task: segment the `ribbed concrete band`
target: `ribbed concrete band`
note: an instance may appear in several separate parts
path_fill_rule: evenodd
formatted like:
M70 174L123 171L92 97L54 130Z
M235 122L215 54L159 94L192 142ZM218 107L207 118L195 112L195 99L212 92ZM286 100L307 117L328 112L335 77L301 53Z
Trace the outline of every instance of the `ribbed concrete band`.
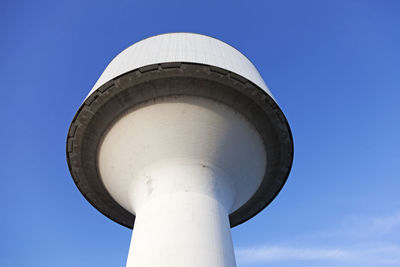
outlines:
M206 65L176 62L146 66L122 75L108 82L100 87L85 100L72 121L67 138L67 158L70 171L77 186L86 199L103 214L113 220L129 228L133 228L135 216L123 208L110 196L102 182L98 169L98 150L104 136L115 121L128 111L138 105L163 97L184 95L209 98L227 105L238 111L248 119L258 131L263 140L267 154L267 167L262 183L254 195L241 207L229 215L231 227L238 225L253 217L270 203L283 187L291 168L293 156L293 140L287 120L278 106L270 96L257 86L241 76L226 70Z

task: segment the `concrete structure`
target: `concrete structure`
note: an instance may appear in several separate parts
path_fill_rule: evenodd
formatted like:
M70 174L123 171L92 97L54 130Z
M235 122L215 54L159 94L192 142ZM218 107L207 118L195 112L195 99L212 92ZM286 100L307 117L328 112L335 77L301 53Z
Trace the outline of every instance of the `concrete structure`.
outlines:
M253 217L271 202L283 186L290 171L293 155L293 144L290 129L284 116L258 72L249 60L234 48L216 39L202 35L187 33L174 33L155 36L136 43L119 54L107 67L81 106L71 124L67 142L67 159L71 173L78 188L90 203L109 218L127 227L134 228L127 266L159 267L165 266L234 267L235 263L230 228Z

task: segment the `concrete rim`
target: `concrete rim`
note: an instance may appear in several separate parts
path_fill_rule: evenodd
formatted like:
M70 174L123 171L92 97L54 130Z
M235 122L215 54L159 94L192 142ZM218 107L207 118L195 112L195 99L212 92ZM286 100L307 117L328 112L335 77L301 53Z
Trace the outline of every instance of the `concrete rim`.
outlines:
M290 171L293 159L293 140L287 120L275 101L265 92L253 83L241 76L226 70L212 66L193 63L172 62L145 66L117 77L101 86L85 100L74 117L69 130L67 140L67 160L70 171L76 185L87 200L97 209L107 217L129 228L133 228L135 216L120 206L106 190L99 175L97 164L98 148L104 135L116 119L129 109L141 103L160 97L175 95L190 95L210 98L230 106L245 116L255 127L262 137L267 153L267 170L260 186L254 195L241 207L229 215L231 227L241 224L254 216L266 207L278 194L286 181Z

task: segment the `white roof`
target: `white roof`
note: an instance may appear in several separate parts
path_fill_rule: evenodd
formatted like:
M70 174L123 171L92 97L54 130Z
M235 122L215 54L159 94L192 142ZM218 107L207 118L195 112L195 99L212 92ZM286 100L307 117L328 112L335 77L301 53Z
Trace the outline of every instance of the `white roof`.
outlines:
M217 39L200 34L188 33L168 33L151 37L138 42L129 47L116 56L107 67L94 86L89 95L102 85L116 77L141 67L148 65L171 62L183 62L204 64L214 66L228 70L244 77L258 86L265 91L272 97L272 95L256 68L245 56L236 49L229 45Z

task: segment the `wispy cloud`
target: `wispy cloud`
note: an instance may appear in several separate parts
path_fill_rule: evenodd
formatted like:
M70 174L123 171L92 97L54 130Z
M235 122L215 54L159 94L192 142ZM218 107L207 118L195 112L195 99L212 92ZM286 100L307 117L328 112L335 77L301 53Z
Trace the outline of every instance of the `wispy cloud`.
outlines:
M356 248L328 248L324 249L308 247L267 246L257 246L249 248L240 248L235 251L239 267L257 263L264 263L276 261L306 261L319 260L336 261L352 263L365 263L381 265L400 265L400 246L384 244L373 244L375 245L364 246Z
M398 229L400 229L400 212L392 216L373 218L372 223L372 230L377 231L381 233L390 233Z
M271 261L286 260L316 260L320 259L337 260L345 260L351 258L352 255L346 251L339 249L327 249L305 248L299 248L279 246L255 246L257 247L245 248L240 248L235 251L238 259L242 263Z
M235 252L239 266L247 266L250 264L283 261L335 261L345 263L351 263L366 264L380 266L385 265L400 266L400 244L386 243L380 242L387 237L392 237L400 234L400 211L392 215L380 217L366 218L354 218L337 229L330 231L315 233L309 233L306 235L299 234L299 236L313 236L317 239L312 242L312 246L302 245L289 246L285 245L267 245L263 244L256 246L237 248ZM328 237L334 241L337 237L341 242L341 246L325 246ZM310 239L303 243L301 239L297 238L296 244L309 244Z

